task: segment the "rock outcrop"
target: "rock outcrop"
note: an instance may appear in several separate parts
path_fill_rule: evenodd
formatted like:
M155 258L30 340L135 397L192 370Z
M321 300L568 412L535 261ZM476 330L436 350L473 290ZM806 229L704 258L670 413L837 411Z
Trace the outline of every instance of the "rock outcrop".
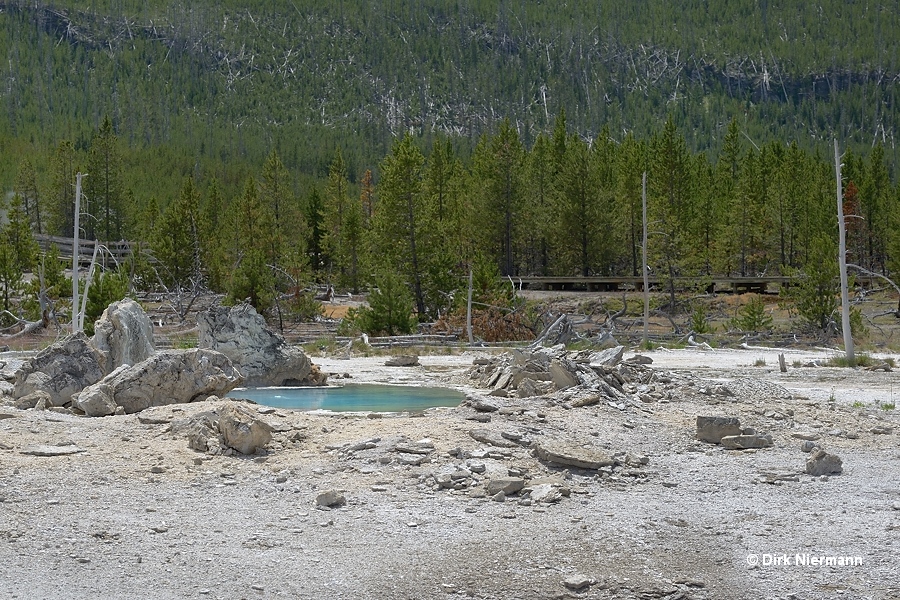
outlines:
M135 413L150 407L189 402L211 396L223 396L243 382L243 378L226 356L221 353L206 349L161 351L133 366L121 366L101 381L85 389L73 400L76 406L91 416L102 416L111 407L120 407L128 414Z
M43 391L49 394L52 406L64 406L71 402L72 396L87 387L100 381L105 374L103 367L104 356L91 345L84 333L77 333L61 340L44 349L22 365L16 373L14 397L20 398L36 391Z
M302 350L288 345L282 337L268 329L262 316L257 313L253 307L245 304L233 307L213 307L198 315L199 347L217 351L227 356L244 378L244 384L250 387L292 385L323 385L327 376L319 372Z
M153 339L152 325L148 316L137 302L128 297L109 305L94 325L94 335L89 342L102 356L101 364L106 375L122 365L134 365L150 357L155 351Z

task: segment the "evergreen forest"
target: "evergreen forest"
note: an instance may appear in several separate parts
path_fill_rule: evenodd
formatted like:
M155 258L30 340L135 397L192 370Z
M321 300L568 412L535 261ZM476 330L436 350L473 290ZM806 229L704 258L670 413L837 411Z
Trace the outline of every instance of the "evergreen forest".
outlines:
M647 172L651 269L665 277L693 277L699 284L713 275L801 275L811 280L838 254L833 139L841 146L849 263L887 277L900 268L896 84L900 71L900 4L827 1L776 6L766 0L563 3L459 0L455 2L333 1L173 3L94 0L80 3L0 2L0 76L0 175L7 217L0 230L0 296L8 314L34 313L22 274L39 273L45 288L66 288L53 256L38 250L33 234L73 236L76 172L85 173L79 229L84 240L133 241L136 258L93 289L136 287L182 296L206 288L273 314L310 312L307 290L314 284L331 284L340 292L377 289L389 304L398 297L426 322L459 308L471 273L480 301L496 305L500 278L521 275L637 275L641 273L642 173Z

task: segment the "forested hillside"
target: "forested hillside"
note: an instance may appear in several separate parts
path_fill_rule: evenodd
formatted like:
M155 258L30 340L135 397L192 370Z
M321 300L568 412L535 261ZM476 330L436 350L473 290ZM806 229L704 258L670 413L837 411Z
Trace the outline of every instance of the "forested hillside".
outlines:
M900 258L895 134L900 118L894 99L900 67L900 3L794 2L782 7L763 1L713 2L380 2L330 1L170 3L96 0L89 3L0 2L0 107L0 183L11 195L0 269L3 290L15 287L14 273L34 266L34 249L20 243L23 222L37 232L71 236L75 171L86 171L84 237L141 240L157 262L131 268L144 285L183 289L201 283L264 307L286 291L318 280L357 290L373 282L405 284L420 315L444 313L471 264L486 282L501 274L603 274L639 272L640 175L649 172L654 270L672 275L787 273L819 264L834 248L832 138L846 148L845 199L851 220L852 261L887 274Z

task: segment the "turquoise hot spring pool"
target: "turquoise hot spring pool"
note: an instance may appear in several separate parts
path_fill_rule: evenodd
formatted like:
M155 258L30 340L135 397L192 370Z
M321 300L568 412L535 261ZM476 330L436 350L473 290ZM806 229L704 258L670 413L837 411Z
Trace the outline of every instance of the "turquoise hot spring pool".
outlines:
M418 411L434 407L450 407L459 405L465 396L460 392L445 388L370 384L349 384L340 386L316 387L290 387L244 388L234 390L228 396L236 398L246 398L266 406L299 410L316 410L386 412Z

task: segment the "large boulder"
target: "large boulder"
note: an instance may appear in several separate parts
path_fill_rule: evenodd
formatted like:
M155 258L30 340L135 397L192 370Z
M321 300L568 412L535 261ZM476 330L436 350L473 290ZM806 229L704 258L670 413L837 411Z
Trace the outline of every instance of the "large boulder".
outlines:
M244 377L246 386L320 385L325 383L325 376L319 372L302 350L288 345L282 337L268 329L262 316L250 305L245 304L232 307L213 307L198 315L199 347L214 350L227 356Z
M226 356L221 353L206 349L161 351L134 366L121 366L97 384L86 389L74 399L74 404L86 412L96 406L109 406L106 397L129 414L138 412L150 407L201 400L205 400L210 395L223 396L243 382L243 378Z
M103 378L105 374L103 367L104 358L98 350L91 346L86 336L79 332L63 339L42 350L30 360L23 363L16 373L14 397L20 398L36 391L48 392L52 406L64 406L72 400L72 396Z
M103 355L102 365L106 374L123 365L134 365L150 357L155 351L151 321L139 304L129 297L109 305L94 325L95 334L89 343Z

